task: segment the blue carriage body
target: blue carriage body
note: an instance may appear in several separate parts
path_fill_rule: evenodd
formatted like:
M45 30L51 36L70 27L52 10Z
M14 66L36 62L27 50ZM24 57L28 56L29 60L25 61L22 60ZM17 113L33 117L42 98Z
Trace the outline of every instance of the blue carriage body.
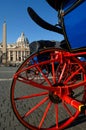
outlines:
M73 0L67 0L69 1L68 3L64 3L63 8L62 8L64 11L63 22L64 30L64 34L67 41L68 45L70 49L70 50L74 51L72 50L85 50L86 46L86 16L85 12L86 6L86 2L85 0L81 1Z

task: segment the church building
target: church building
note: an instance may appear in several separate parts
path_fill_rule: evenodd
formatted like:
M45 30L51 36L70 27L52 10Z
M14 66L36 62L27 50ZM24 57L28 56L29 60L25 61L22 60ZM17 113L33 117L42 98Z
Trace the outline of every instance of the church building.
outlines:
M0 64L9 65L14 65L12 66L17 65L18 65L22 63L30 54L29 42L27 38L28 37L25 37L24 33L21 33L20 38L19 36L15 43L11 43L7 44L7 38L6 34L7 36L6 30L7 32L6 26L6 22L4 22L3 27L3 38L1 43L0 44Z

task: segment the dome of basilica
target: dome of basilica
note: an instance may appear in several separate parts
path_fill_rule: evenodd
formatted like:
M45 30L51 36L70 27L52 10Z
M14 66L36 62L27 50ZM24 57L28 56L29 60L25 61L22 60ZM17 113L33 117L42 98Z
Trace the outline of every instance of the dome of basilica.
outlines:
M20 38L19 36L16 42L19 43L29 43L28 39L29 38L25 37L24 33L21 33L21 34Z

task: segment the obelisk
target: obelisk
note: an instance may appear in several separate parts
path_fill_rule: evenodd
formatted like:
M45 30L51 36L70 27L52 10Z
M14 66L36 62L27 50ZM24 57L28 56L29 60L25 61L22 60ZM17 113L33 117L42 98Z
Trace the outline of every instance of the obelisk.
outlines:
M5 66L7 63L7 38L6 33L7 35L6 30L7 32L6 27L6 22L4 20L3 29L3 42L2 40L3 47L3 57L2 55L3 59L2 57L2 62Z

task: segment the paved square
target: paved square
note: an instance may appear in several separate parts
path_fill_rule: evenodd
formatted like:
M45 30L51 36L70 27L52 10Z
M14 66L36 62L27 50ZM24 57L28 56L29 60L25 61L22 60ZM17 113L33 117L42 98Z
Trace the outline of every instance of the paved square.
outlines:
M0 67L0 130L29 130L26 128L19 122L14 113L11 106L10 96L10 92L12 80L13 74L16 72L17 68L15 67ZM75 122L74 122L67 128L64 130L85 130L86 128L86 117L82 115L81 114Z

